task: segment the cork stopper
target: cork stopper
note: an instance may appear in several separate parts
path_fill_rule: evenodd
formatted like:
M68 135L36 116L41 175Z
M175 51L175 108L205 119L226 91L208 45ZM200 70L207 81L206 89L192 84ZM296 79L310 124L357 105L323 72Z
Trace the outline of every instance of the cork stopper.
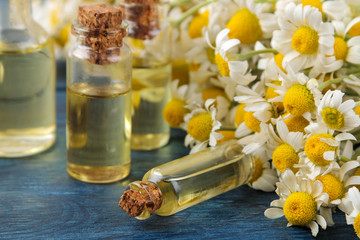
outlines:
M160 21L159 23L160 14L157 5L161 0L125 0L124 3L119 6L124 15L124 19L126 19L129 24L129 36L133 38L142 40L151 39L155 37L158 33L160 29Z
M163 200L162 195L158 187L154 184L150 182L144 182L140 181L135 183L140 190L134 190L132 189L125 191L120 200L119 205L124 211L132 217L137 217L141 215L146 209L151 216L156 210L160 208Z
M73 22L72 31L73 35L81 35L81 44L88 47L93 51L89 52L88 61L95 64L104 65L113 62L111 56L120 54L120 48L123 43L123 39L126 35L126 30L121 27L122 19L122 14L120 9L104 4L98 5L91 5L79 6L77 20Z

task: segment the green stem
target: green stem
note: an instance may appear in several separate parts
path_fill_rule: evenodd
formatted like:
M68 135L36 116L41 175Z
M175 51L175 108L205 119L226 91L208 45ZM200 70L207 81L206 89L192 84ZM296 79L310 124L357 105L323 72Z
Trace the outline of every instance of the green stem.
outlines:
M264 49L262 50L252 51L244 54L230 53L228 53L229 60L236 61L243 61L248 59L256 55L262 54L265 53L278 53L278 51L274 49Z
M351 74L358 73L360 72L360 68L355 68L347 70L347 74Z
M360 101L359 101L355 103L355 107L360 106Z
M321 91L332 84L336 84L342 82L343 79L346 78L350 77L350 75L346 75L346 76L341 77L329 80L319 85L318 89ZM360 73L356 73L358 74L351 74L357 77L359 77L360 75Z
M200 3L187 10L184 14L179 20L175 21L172 22L172 26L175 27L179 27L183 21L187 19L189 17L196 13L197 11L203 7L215 2L219 1L217 0L208 0Z
M341 161L346 162L352 161L352 160L344 156L340 155L339 157Z
M169 3L169 6L172 8L183 5L184 4L186 4L193 1L191 0L176 0L178 1L173 1Z

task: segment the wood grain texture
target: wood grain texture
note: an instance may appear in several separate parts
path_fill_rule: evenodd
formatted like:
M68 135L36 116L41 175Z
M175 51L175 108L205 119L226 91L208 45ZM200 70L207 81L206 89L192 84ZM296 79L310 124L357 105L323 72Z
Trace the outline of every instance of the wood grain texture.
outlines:
M155 166L186 155L190 151L183 146L183 142L185 135L181 130L171 130L171 143L160 149L152 151L132 151L132 170L130 176L123 181L106 185L82 183L71 178L66 171L65 122L65 87L64 79L60 78L58 82L57 101L57 119L58 127L56 144L46 152L32 157L21 159L0 159L0 239L312 239L310 229L299 227L286 227L287 222L285 218L270 220L264 216L264 210L269 207L270 202L278 197L273 193L265 193L251 189L246 185L168 217L152 216L149 220L141 221L131 218L120 209L117 204L121 195L130 181L140 180L145 172ZM336 224L325 231L320 230L317 239L357 239L351 226L347 226L344 214L339 211L333 216Z

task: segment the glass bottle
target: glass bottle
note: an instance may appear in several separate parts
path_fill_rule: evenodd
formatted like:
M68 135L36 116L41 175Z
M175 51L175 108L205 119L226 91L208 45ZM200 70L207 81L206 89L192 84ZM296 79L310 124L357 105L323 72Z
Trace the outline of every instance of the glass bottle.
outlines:
M202 151L164 164L154 168L147 172L141 181L136 181L129 184L129 190L125 191L118 205L126 211L130 216L143 220L149 217L154 213L163 216L168 216L225 192L233 189L248 182L254 171L254 159L249 155L245 155L242 151L242 147L233 140L229 140L220 144L213 148L209 148Z
M171 66L170 57L171 53L170 40L170 29L169 24L166 18L167 6L160 4L160 0L125 0L120 6L124 15L125 21L128 26L128 36L126 40L133 53L132 104L133 111L132 116L132 133L131 148L135 150L149 150L159 148L167 144L170 137L170 128L162 116L163 109L169 100L170 94Z
M56 136L55 99L55 59L52 43L44 29L33 20L31 14L31 0L1 0L0 3L0 157L16 157L29 156L43 151L49 148L54 143Z
M121 26L121 12L116 8L105 5L87 5L79 8L78 18L72 23L72 32L76 37L76 41L69 49L67 61L67 171L73 177L81 181L93 183L105 183L117 181L126 177L130 171L131 112L131 75L132 57L130 49L122 40L127 31Z

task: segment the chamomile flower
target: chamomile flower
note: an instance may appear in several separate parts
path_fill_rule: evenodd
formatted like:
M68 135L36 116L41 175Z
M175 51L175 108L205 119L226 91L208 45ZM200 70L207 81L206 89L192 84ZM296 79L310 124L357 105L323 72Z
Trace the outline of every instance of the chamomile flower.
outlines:
M260 132L260 123L262 122L266 123L270 121L270 120L273 115L273 109L271 104L267 100L262 97L260 93L264 91L264 87L262 83L257 83L251 89L247 87L239 85L237 87L237 96L233 97L235 101L241 103L245 103L246 105L244 109L246 113L244 115L244 120L239 126L236 131L236 136L241 137L249 134L252 132Z
M356 115L354 111L355 103L353 100L348 100L343 102L344 93L339 90L331 91L329 90L322 99L320 104L318 108L318 117L321 123L325 124L328 128L342 132L346 132L352 130L360 125L360 119L358 115Z
M273 192L275 189L275 185L278 180L277 174L276 173L270 166L269 159L263 158L265 157L257 156L259 157L254 157L254 171L248 183L249 186L257 190L261 190L267 192Z
M254 44L258 41L264 38L270 38L274 30L278 29L277 21L276 20L276 16L268 11L268 4L257 4L252 0L235 0L235 3L238 5L239 9L231 18L228 22L226 26L230 30L229 37L232 39L239 39L242 44Z
M327 225L323 216L317 214L318 211L321 205L328 202L329 197L327 193L323 193L323 184L319 181L315 181L312 185L311 181L297 178L291 170L285 170L285 172L281 175L280 182L278 182L276 192L281 199L272 201L270 205L276 208L270 208L265 211L265 216L271 219L276 219L284 216L289 221L288 226L296 225L299 226L305 226L311 229L312 234L315 238L318 232L318 224L324 229L326 229Z
M335 29L334 57L338 60L344 61L354 64L360 64L360 36L356 36L352 37L347 41L346 36L352 27L360 22L360 17L355 18L346 26L344 22L340 21L333 21L332 23Z
M215 99L210 99L205 102L205 109L198 105L194 107L191 113L185 114L185 122L183 126L188 133L185 138L185 146L190 146L192 149L190 153L198 152L206 148L208 144L211 146L215 146L217 141L223 137L222 134L215 132L221 128L221 124L216 118L216 110L214 104Z
M228 63L229 61L228 57L226 56L227 52L232 50L241 43L238 39L229 39L228 35L230 31L230 30L226 28L221 31L218 34L216 38L216 44L215 48L211 43L207 33L207 39L209 46L215 49L215 63L217 64L218 68L219 71L222 76L230 76L230 71Z
M276 123L276 127L277 135L274 130L270 132L270 137L269 146L272 150L272 160L275 167L279 172L283 173L286 169L290 169L294 172L297 172L298 169L295 168L294 165L299 163L300 158L298 154L304 147L303 133L299 132L289 132L288 128L283 120L279 119Z
M185 85L179 86L179 79L171 82L171 94L172 98L170 100L166 105L163 110L163 117L171 127L179 127L184 122L184 118L185 114L189 113L189 109L184 107L190 103L197 103L195 102L201 103L201 98L200 94L195 93L194 85Z
M354 187L353 187L348 190L348 191L346 195L346 198L340 208L342 211L346 213L346 221L348 225L353 225L354 230L358 237L360 238L360 193L358 188Z
M285 56L283 60L286 65L290 65L295 71L301 70L307 68L313 67L318 60L320 55L333 55L334 51L333 47L334 43L334 30L332 24L322 22L322 16L320 11L316 8L308 6L296 5L293 3L289 3L286 7L284 17L279 18L280 29L274 32L271 42L272 47L279 51L279 52Z
M288 72L286 75L283 71L279 71L279 80L283 83L279 86L274 84L267 84L267 85L276 89L275 92L279 93L279 96L268 100L271 102L283 102L284 107L287 112L294 116L303 116L307 119L310 119L310 115L316 110L316 107L319 103L322 96L321 92L317 89L318 85L317 81L314 79L309 79L305 74L301 73L295 73L291 67L287 67Z

